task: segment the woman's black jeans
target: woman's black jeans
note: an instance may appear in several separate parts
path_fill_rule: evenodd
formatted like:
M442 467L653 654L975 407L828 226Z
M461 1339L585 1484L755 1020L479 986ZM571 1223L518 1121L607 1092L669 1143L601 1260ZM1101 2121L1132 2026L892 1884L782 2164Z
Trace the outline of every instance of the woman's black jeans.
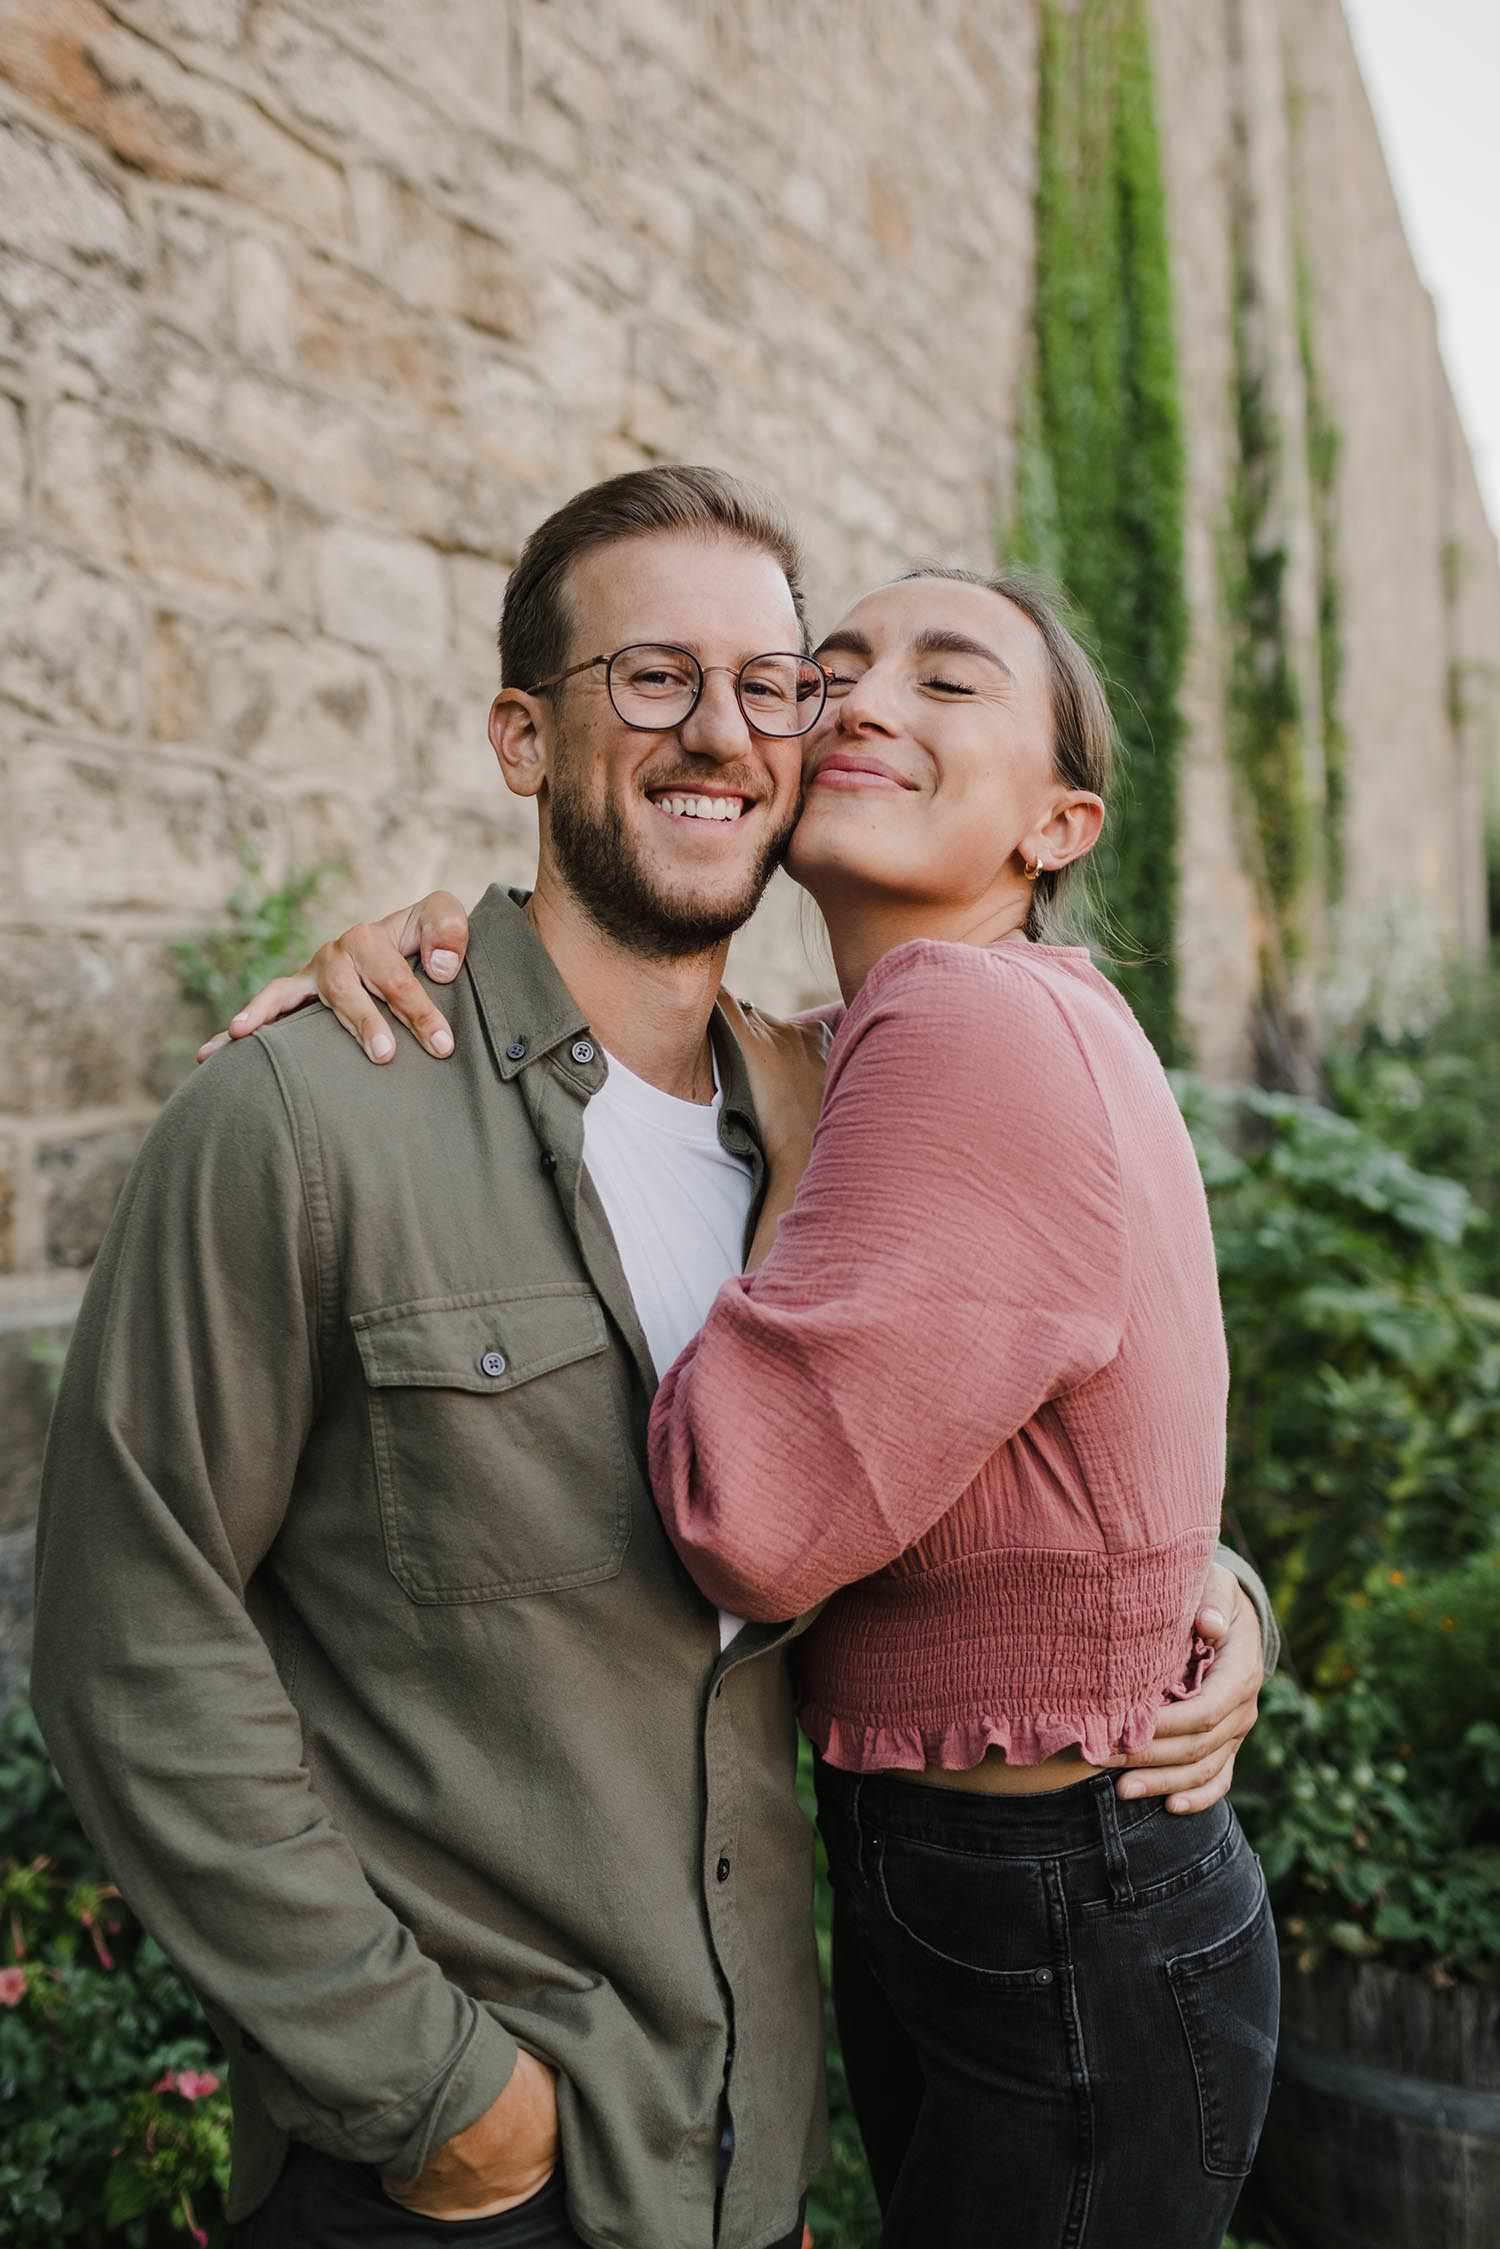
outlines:
M1121 1803L1108 1776L1034 1798L981 1796L818 1764L819 1813L834 1893L834 1996L850 2090L883 2214L886 2249L1218 2249L1258 2141L1273 2074L1279 2007L1279 1955L1262 1872L1226 1800L1201 1816L1169 1816L1160 1799Z

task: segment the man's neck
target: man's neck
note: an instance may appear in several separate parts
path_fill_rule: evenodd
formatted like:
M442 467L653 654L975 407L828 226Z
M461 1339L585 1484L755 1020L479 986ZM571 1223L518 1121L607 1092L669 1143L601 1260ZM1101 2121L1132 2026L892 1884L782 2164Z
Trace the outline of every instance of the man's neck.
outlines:
M708 953L677 959L651 959L617 944L598 930L567 891L541 877L526 909L536 933L601 1045L634 1074L676 1098L707 1103L713 1098L714 1076L707 1029L724 972L728 941Z

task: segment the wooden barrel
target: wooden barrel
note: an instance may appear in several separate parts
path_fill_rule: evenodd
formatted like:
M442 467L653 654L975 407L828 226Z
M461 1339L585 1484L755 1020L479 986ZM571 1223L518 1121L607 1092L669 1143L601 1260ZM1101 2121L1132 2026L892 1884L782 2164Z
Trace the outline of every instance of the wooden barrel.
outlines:
M1276 2084L1255 2177L1257 2191L1294 2249L1496 2249L1500 2242L1500 1992L1488 1987L1435 1988L1426 1978L1378 1964L1333 1960L1304 1975L1287 1963Z

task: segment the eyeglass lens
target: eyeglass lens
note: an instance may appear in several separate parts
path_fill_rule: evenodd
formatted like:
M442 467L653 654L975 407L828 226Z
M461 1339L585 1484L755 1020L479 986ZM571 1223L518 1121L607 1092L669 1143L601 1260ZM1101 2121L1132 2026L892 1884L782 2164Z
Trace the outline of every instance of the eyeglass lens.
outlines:
M638 644L617 652L609 664L608 687L616 712L627 724L662 730L682 722L692 710L702 690L704 673L690 652L668 645ZM809 659L775 651L749 660L736 676L736 694L748 725L762 734L787 737L809 731L821 712L827 685L820 667Z

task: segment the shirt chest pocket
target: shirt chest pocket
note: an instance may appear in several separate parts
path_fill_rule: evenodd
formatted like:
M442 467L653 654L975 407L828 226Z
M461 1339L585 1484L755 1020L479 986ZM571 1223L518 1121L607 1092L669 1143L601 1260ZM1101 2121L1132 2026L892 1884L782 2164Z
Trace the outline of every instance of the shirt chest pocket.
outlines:
M465 1294L358 1313L351 1319L366 1382L379 1506L389 1569L413 1601L431 1604L474 1603L559 1591L602 1581L619 1572L629 1535L629 1483L603 1310L585 1284L565 1283L538 1288Z

